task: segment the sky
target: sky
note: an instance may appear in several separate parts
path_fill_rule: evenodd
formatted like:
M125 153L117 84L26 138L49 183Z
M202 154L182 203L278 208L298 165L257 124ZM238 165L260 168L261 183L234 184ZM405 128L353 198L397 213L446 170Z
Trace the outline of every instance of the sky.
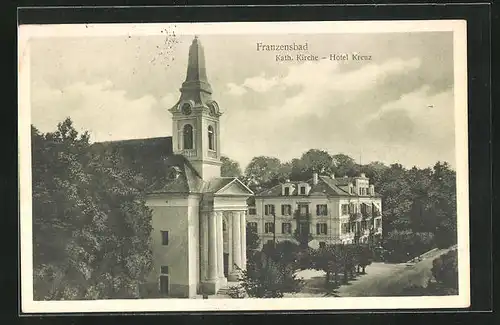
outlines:
M221 119L221 153L239 162L243 169L253 157L262 155L276 157L283 161L288 161L313 148L327 151L331 154L344 153L364 164L374 161L422 167L432 166L438 161L445 161L455 167L455 150L453 66L453 36L451 32L416 32L411 33L349 34L203 35L199 37L205 51L208 78L213 90L213 96L223 112ZM186 76L188 50L193 36L126 36L30 38L31 64L31 122L42 132L54 131L59 122L70 116L79 131L89 130L92 141L104 141L168 136L172 134L171 114L167 110L174 105L180 96L179 89ZM276 62L276 52L256 51L258 42L266 44L308 43L308 53L322 57L337 53L355 53L372 56L370 61L331 61L327 59L311 62Z

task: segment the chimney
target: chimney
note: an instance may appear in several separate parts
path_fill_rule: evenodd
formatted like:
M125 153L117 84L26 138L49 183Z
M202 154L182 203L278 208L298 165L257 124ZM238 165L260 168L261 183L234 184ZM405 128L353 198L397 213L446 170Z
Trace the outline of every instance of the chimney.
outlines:
M317 185L318 183L318 174L319 173L315 172L313 174L313 185Z

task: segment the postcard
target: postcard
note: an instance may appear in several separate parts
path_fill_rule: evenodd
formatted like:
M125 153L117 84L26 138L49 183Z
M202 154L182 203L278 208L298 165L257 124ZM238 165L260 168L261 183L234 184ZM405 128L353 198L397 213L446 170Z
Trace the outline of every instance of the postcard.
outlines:
M331 310L458 308L470 305L469 243L466 22L456 20L391 21L26 25L19 26L19 146L21 261L22 313Z

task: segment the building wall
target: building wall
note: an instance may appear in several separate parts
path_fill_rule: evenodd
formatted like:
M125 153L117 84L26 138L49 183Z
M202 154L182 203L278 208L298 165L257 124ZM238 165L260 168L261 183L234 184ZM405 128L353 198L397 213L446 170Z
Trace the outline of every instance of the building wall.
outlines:
M152 221L152 237L153 267L148 280L148 284L146 288L146 295L150 297L155 297L160 295L159 286L159 281L161 266L168 266L169 276L169 296L176 297L187 297L195 295L197 290L199 276L198 249L199 245L198 240L199 222L198 213L199 201L198 197L178 196L173 195L147 199L147 204L152 210L153 214ZM169 240L167 245L162 245L162 240L161 231L168 231Z

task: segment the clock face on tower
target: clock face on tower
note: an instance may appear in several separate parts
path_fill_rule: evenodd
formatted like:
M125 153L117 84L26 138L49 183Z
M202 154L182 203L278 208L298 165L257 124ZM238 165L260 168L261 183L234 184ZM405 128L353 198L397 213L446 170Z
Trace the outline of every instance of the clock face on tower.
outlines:
M185 115L190 115L192 111L191 106L189 103L184 103L181 108L181 112Z

